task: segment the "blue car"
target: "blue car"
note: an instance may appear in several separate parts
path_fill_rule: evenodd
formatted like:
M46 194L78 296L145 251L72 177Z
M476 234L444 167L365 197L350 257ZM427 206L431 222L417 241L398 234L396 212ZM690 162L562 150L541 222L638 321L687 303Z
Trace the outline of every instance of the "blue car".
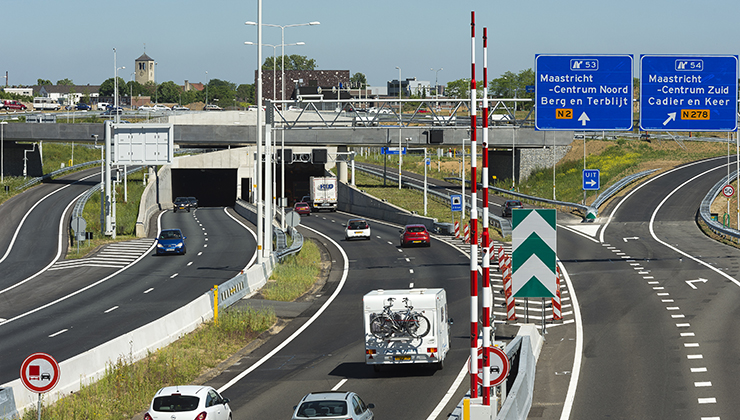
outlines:
M76 110L90 110L91 108L88 104L84 103L78 103L75 107Z
M172 254L179 254L184 255L186 252L186 246L184 241L186 238L183 234L180 229L166 229L161 231L158 237L156 251L157 255Z

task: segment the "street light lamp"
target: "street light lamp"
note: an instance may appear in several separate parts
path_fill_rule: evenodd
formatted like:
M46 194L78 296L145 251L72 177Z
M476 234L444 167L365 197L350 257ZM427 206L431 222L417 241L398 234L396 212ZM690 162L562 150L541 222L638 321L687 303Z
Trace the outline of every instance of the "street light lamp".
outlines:
M158 104L158 90L157 86L156 77L157 72L156 70L158 62L155 62L155 72L154 76L155 88L155 104Z
M398 183L399 191L402 187L402 181L401 177L402 165L402 137L401 139L402 133L402 91L401 72L401 68L398 66L394 67L399 70L399 80L398 78L399 86L399 160L398 179Z
M443 68L438 68L440 69L436 70L433 68L429 69L432 71L435 71L435 87L434 85L435 93L435 107L439 108L438 101L438 72L443 70Z
M205 71L206 81L207 81L206 84L205 89L206 87L205 105L206 107L208 104L208 71Z
M115 120L117 124L120 122L119 105L118 96L118 80L117 74L118 70L126 69L124 65L123 67L117 67L114 76L114 104Z

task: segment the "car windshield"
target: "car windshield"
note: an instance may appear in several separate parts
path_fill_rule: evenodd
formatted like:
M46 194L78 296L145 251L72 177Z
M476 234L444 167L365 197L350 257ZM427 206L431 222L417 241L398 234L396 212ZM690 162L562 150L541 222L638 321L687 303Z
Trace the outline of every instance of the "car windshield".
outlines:
M156 397L153 402L153 407L154 411L169 412L183 412L194 411L198 408L199 398L195 396L175 395L170 395L168 396Z
M521 202L519 201L509 201L508 203L510 207L518 206L522 206Z
M159 237L160 240L176 239L180 239L181 237L181 233L177 231L162 231Z
M349 224L349 229L365 229L368 227L366 222L362 221L351 221Z
M177 199L176 197L175 203L186 203L189 201L185 198L178 197Z
M309 402L304 402L300 407L297 414L301 417L317 418L341 416L347 415L347 405L345 401L313 401Z
M407 232L412 233L421 233L425 232L425 228L422 226L413 226L407 228Z

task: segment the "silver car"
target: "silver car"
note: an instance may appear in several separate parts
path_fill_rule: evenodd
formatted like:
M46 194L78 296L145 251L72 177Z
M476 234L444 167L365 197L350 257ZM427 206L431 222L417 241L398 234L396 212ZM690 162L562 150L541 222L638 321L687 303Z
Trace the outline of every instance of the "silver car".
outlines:
M144 420L196 419L219 420L232 420L232 413L228 404L229 399L223 397L213 388L209 386L184 385L164 387L156 393L148 410L144 416Z
M371 408L374 408L374 404L365 404L363 400L354 392L346 392L333 391L329 392L324 392L310 393L303 397L298 405L294 407L294 412L292 420L321 419L341 419L364 420L370 420L374 418Z

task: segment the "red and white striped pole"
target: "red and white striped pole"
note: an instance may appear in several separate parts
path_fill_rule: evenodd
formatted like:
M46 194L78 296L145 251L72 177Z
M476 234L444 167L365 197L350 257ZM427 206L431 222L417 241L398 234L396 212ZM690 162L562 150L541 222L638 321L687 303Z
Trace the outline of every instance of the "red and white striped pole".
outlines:
M490 360L491 334L491 307L492 301L490 279L489 215L488 198L488 131L487 68L487 28L483 27L483 84L482 125L483 129L482 150L483 155L482 162L483 211L482 250L482 266L483 286L482 290L483 304L483 358L483 397L483 406L490 406Z
M560 285L560 272L559 267L556 267L556 296L552 298L553 316L553 321L558 320L562 320L561 300Z
M471 398L478 398L478 382L477 378L478 368L477 364L478 318L478 289L477 266L478 262L477 253L477 209L476 186L476 101L475 64L475 12L471 11L471 73L470 96L471 104L470 108L471 124L471 206L470 220L471 228L470 257L470 293L471 297L470 320L470 386Z

